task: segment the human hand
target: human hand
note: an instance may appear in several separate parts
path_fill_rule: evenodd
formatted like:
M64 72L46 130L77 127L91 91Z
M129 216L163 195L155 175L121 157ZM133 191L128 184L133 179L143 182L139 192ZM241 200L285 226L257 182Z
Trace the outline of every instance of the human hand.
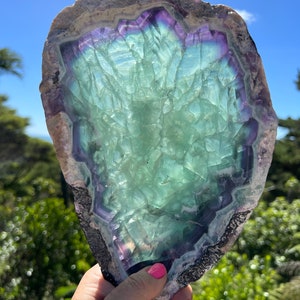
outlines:
M161 292L167 280L167 272L163 264L157 263L150 267L147 267L132 275L122 282L119 286L115 287L104 279L99 266L100 265L96 265L87 271L81 280L71 300L146 300L150 300L158 296ZM192 290L190 286L187 286L179 291L171 300L188 300L192 299Z

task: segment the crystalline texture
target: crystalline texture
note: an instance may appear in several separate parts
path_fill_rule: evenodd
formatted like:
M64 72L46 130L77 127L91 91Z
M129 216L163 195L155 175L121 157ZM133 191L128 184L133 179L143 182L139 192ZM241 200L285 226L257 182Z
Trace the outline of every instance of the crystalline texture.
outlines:
M173 31L174 21L165 9L145 11L137 20L118 23L117 33L113 30L103 38L102 30L98 29L83 36L79 39L62 45L61 50L63 60L68 72L61 82L66 82L69 94L65 99L67 112L76 118L74 129L78 149L73 149L77 158L87 162L87 156L91 159L92 181L103 186L100 192L94 191L93 210L100 224L107 224L113 234L112 238L127 269L142 261L153 261L168 260L171 255L177 258L195 246L190 242L179 251L173 248L189 235L200 238L205 231L199 223L199 215L206 214L211 203L217 202L215 210L231 202L230 194L219 198L220 190L215 173L220 170L220 176L236 175L240 181L233 185L240 185L248 179L245 174L251 170L242 168L242 155L238 155L237 145L247 138L247 131L257 131L256 121L252 120L245 125L242 118L248 121L252 118L250 108L243 117L239 107L246 102L235 90L243 88L241 71L234 69L237 64L233 54L229 54L225 36L218 32L211 32L206 25L182 38ZM209 185L209 195L204 196ZM181 33L183 28L177 23Z
M212 7L208 4L180 1L175 5L168 1L144 1L144 8L134 1L128 1L126 6L119 1L120 13L109 8L108 2L78 1L74 8L68 9L54 22L44 50L42 94L48 126L66 179L73 189L76 200L76 209L94 254L102 266L105 277L115 284L143 266L156 262L163 262L169 270L169 281L161 297L166 299L187 283L197 279L214 264L233 242L255 206L262 191L273 149L276 127L276 118L271 106L259 56L242 20L231 10L222 6ZM72 24L63 24L68 18Z

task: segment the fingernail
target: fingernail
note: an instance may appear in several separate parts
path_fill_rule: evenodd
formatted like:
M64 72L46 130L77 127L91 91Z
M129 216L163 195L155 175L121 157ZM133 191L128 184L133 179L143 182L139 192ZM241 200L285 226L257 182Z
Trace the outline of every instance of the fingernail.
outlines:
M165 267L162 263L155 263L155 264L151 266L151 268L147 271L149 275L156 279L160 279L166 275L167 271Z

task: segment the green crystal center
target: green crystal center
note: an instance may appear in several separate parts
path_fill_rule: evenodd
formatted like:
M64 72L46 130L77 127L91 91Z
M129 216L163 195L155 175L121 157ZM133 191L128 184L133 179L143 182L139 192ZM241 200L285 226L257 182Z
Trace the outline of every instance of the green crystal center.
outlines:
M220 57L221 47L216 41L203 42L184 48L179 38L162 21L154 26L150 25L138 33L127 34L124 38L99 43L87 48L71 63L73 77L68 100L70 104L69 110L77 119L77 126L81 150L88 155L93 163L92 173L96 174L98 181L106 187L102 197L97 199L95 190L94 207L97 201L102 201L101 206L111 213L110 221L100 219L100 222L109 222L117 245L125 245L134 261L154 260L163 256L163 252L183 240L183 236L202 225L197 216L202 207L219 198L219 192L216 174L231 174L240 171L239 149L236 145L236 139L242 129L243 123L240 119L239 97L237 91L242 83L237 79L238 73L230 64L228 56Z

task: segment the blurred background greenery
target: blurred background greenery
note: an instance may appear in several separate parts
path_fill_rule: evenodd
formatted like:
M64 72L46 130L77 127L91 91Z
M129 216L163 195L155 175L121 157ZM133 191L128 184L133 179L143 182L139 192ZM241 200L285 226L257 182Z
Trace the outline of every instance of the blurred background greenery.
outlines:
M28 119L17 115L16 111L7 105L8 96L0 95L0 299L69 299L84 272L95 263L74 212L72 196L63 178L51 143L28 136L25 131L29 123ZM218 265L197 282L193 284L194 299L208 300L235 299L270 299L295 300L300 299L300 126L300 120L289 119L279 120L279 124L285 135L276 142L274 157L262 199L232 250L221 259ZM0 76L9 73L22 77L22 62L18 55L9 49L0 49ZM294 87L300 89L300 73Z

